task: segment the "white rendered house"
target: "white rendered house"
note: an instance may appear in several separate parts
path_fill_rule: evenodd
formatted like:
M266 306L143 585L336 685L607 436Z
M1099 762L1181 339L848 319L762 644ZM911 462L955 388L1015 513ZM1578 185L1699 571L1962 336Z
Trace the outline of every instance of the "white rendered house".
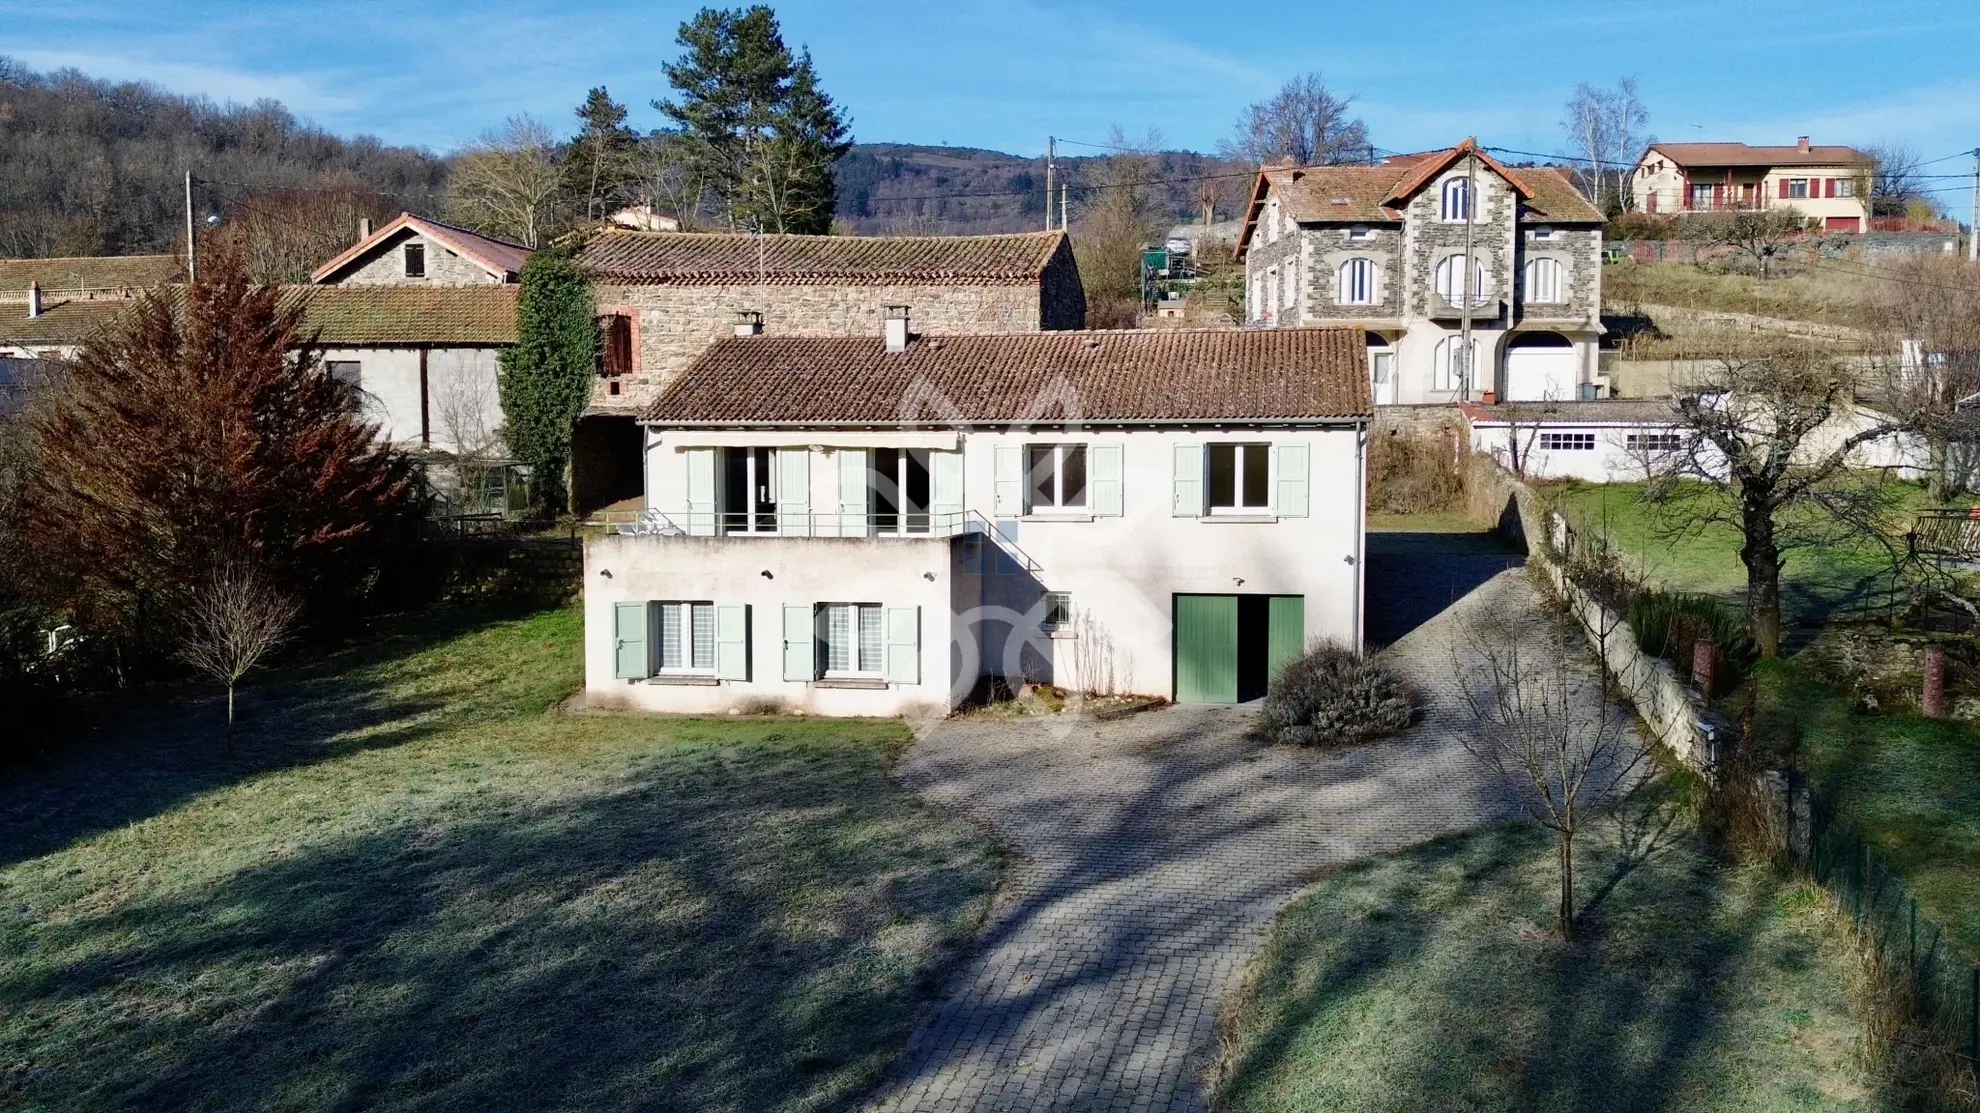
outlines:
M1047 681L1084 691L1152 694L1208 703L1257 698L1270 669L1317 638L1358 646L1362 627L1363 446L1370 409L1359 330L1184 330L909 337L905 310L891 311L884 338L782 338L751 334L717 342L645 411L646 511L640 525L586 544L586 691L593 705L701 713L770 706L834 715L946 713L993 679Z

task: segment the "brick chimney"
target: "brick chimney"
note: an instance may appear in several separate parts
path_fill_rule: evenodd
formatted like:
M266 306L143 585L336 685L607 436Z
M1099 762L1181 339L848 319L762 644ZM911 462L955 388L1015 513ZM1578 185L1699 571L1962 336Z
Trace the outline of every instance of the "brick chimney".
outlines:
M31 282L28 292L28 299L27 318L31 319L39 317L42 312L42 292L38 282Z
M734 328L734 335L739 338L761 335L763 330L763 316L760 311L745 310L736 312Z
M890 353L900 353L905 351L909 344L909 307L904 305L891 305L885 307L883 314L883 335L886 351Z
M1796 148L1799 153L1807 154L1811 149L1810 136L1798 136L1796 143Z

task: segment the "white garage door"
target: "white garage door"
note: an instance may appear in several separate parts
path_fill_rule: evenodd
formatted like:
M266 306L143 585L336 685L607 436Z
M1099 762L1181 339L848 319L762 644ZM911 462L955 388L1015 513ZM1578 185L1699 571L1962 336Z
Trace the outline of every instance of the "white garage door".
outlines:
M1506 353L1507 401L1571 400L1576 398L1578 359L1573 347L1514 348Z

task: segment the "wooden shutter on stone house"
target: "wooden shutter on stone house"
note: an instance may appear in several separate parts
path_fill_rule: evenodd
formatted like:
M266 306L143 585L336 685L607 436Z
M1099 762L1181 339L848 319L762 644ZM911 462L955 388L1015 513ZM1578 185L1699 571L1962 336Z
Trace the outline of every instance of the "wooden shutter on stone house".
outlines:
M629 314L613 313L600 318L599 323L601 338L601 374L608 378L620 378L631 374L633 365L632 318Z

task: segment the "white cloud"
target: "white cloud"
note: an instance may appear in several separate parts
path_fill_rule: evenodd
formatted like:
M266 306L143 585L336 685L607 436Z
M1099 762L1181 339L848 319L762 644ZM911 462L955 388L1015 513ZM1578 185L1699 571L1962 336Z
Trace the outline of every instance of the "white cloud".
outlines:
M250 102L272 97L300 115L335 114L358 107L357 99L328 91L332 81L325 76L291 72L263 73L245 69L94 52L33 49L15 50L13 55L34 69L47 71L71 67L97 79L149 81L177 93L203 95L216 101Z
M1962 148L1971 149L1971 136L1980 130L1980 80L1966 79L1899 90L1886 97L1802 113L1755 118L1715 125L1710 136L1701 133L1700 138L1729 138L1757 144L1792 142L1797 135L1810 135L1815 142L1864 144L1886 141L1910 143L1926 158L1937 157Z

